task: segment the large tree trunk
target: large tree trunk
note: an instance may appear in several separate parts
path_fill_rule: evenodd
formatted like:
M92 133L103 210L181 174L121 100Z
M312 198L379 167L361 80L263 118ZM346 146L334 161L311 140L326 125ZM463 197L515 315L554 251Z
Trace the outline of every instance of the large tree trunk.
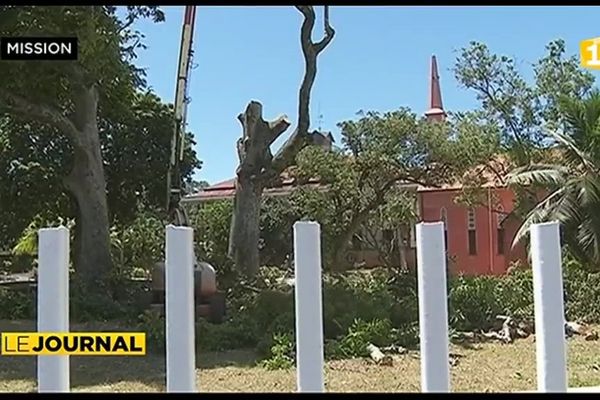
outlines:
M66 189L71 193L77 204L76 232L73 250L77 281L90 291L94 291L105 296L108 289L109 277L113 267L110 248L110 239L106 184L101 148L96 118L97 114L97 93L95 87L90 87L80 93L73 118L75 127L79 130L79 139L74 144L74 153L72 169L64 181Z
M112 267L109 236L109 223L104 174L101 162L94 159L93 155L94 149L90 149L88 153L81 150L76 150L74 160L73 169L65 181L66 186L77 202L76 234L73 248L76 271L76 275L79 281L87 286L92 287L106 282Z
M258 245L260 237L260 213L262 185L259 183L253 183L250 177L238 177L236 184L236 193L233 214L236 218L236 230L231 230L230 245L230 253L233 257L236 266L251 275L255 273L259 263L259 252Z

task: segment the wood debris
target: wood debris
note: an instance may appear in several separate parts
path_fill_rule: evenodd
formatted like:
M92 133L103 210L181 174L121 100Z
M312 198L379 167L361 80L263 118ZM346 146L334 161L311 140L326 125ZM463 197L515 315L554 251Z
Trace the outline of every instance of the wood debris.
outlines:
M405 354L409 351L407 349L401 346L393 345L380 349L385 353L398 354L400 355Z
M518 339L530 339L535 342L535 324L533 318L525 319L516 319L509 316L499 315L495 317L499 323L496 328L486 332L458 332L453 335L453 341L458 343L465 342L474 342L499 341L508 344L512 343ZM576 322L565 322L565 334L567 338L577 335L582 336L588 341L592 341L599 340L598 333L590 329L587 325Z
M387 355L382 352L378 347L372 344L368 344L367 346L367 350L368 350L371 358L377 364L381 365L392 366L393 364L393 359L391 355Z

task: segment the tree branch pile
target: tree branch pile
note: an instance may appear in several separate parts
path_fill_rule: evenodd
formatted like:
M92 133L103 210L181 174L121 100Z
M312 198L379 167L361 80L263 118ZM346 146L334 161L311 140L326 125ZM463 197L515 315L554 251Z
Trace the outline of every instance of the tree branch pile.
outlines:
M498 328L485 332L481 331L461 332L456 333L452 340L456 343L477 343L497 341L507 344L513 343L518 339L535 338L535 324L533 318L517 319L509 316L499 315L495 317L499 323ZM568 339L574 336L581 336L587 341L593 341L598 340L598 333L589 326L575 322L565 322L565 335Z

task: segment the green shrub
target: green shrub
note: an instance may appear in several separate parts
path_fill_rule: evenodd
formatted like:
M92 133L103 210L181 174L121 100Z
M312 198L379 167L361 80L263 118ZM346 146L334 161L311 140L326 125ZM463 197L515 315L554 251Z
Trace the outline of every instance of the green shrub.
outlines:
M229 232L233 207L233 202L229 200L220 200L206 203L199 206L190 207L189 214L190 223L195 231L195 236L196 250L198 259L209 263L215 267L219 284L223 288L228 288L234 285L239 276L232 262L227 255L228 254Z
M370 273L360 272L353 272L343 275L326 277L323 287L324 329L325 338L335 338L346 333L356 319L360 319L365 321L390 319L396 302L388 284L389 272L385 270L381 270Z
M164 222L157 213L150 210L140 209L136 217L131 224L124 226L113 226L111 233L111 241L113 261L115 266L113 273L117 278L130 278L136 275L143 275L144 270L147 274L152 269L155 263L164 259L164 247L165 227Z
M164 316L160 315L159 313L148 310L139 316L138 331L146 333L146 341L148 352L164 352L166 343L165 322Z
M371 343L377 346L388 346L397 343L397 330L394 329L389 319L376 319L368 322L357 318L353 323L348 332L340 341L337 351L345 358L358 357L364 357L368 356L367 346Z
M467 277L461 276L450 279L449 309L450 319L450 324L458 330L489 329L496 315L500 313L501 307L500 303L496 297L497 278L485 276Z
M274 334L272 342L274 342L270 349L270 357L263 360L260 364L265 368L269 370L288 369L294 366L294 352L295 344L293 340L293 334L288 332L286 333L282 333Z
M248 320L247 317L242 316L237 319L224 321L222 324L212 324L203 319L199 319L196 325L196 330L195 335L197 348L201 351L222 351L241 348L250 348L255 347L257 341L253 322Z
M0 288L0 319L32 319L36 318L36 309L37 309L35 289L27 290L20 290L9 288Z
M568 320L577 320L588 323L600 323L600 272L586 272L579 263L569 258L567 258L563 268L564 272L565 302L565 309Z
M513 271L502 277L495 278L497 282L496 293L497 301L499 305L500 314L507 315L518 318L526 318L533 317L534 313L533 304L533 277L531 269L521 268L517 266Z

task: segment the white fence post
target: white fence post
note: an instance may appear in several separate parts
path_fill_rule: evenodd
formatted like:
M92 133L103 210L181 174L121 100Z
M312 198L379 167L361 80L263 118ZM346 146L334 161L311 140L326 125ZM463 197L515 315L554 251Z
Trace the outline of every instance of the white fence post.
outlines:
M194 286L193 228L169 225L166 229L165 287L166 293L165 305L166 323L166 354L167 392L196 392L195 351L195 313Z
M299 392L324 392L323 318L322 313L321 258L320 225L315 222L295 222L294 227L295 301L297 380L297 388Z
M543 392L567 392L567 384L564 301L563 296L563 284L561 264L561 252L559 226L557 222L544 223L532 225L530 229L531 239L531 249L533 276L536 342L537 375L538 391Z
M421 377L422 392L449 392L449 351L447 299L448 295L446 280L446 258L443 221L434 223L420 223L416 225L419 318L420 341Z
M69 332L69 230L65 227L40 229L38 239L38 264L37 310L38 332L50 333L57 332ZM37 357L38 393L55 392L69 392L70 388L69 356L54 356L46 355Z

